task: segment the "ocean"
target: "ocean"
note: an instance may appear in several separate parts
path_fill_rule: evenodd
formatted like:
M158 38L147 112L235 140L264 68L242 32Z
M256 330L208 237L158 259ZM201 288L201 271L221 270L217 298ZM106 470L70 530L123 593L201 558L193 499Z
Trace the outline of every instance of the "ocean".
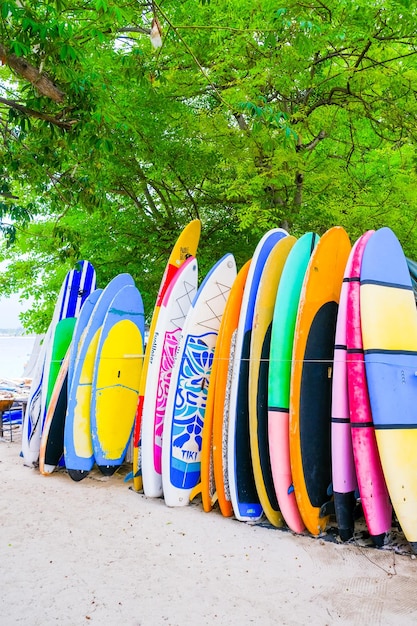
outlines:
M0 378L18 378L22 377L24 369L30 358L36 337L34 336L0 336Z

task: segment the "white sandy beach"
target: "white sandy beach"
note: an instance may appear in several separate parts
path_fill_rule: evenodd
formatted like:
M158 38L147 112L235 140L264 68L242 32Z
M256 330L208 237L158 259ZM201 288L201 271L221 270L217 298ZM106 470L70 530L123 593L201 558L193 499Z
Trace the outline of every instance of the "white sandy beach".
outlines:
M1 519L0 565L2 588L0 599L0 625L24 624L30 626L75 626L92 623L102 626L129 626L165 624L179 626L195 624L329 625L336 624L397 625L417 623L417 560L408 554L398 554L394 551L339 544L223 518L217 509L207 515L198 503L178 509L167 508L163 501L149 499L130 490L122 474L105 479L96 470L81 483L75 483L62 471L45 478L37 470L25 467L19 455L20 442L0 440Z

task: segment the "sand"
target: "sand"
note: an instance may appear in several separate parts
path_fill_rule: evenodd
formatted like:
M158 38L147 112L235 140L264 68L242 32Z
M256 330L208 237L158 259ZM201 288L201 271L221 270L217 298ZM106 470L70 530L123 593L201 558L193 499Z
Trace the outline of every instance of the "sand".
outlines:
M89 623L104 626L130 626L162 624L180 626L195 624L329 625L336 624L396 625L417 623L417 560L410 554L399 554L390 549L380 550L305 536L296 536L289 532L223 518L217 509L205 514L199 503L182 508L167 508L162 500L154 500L132 491L124 480L123 471L110 478L102 477L96 469L83 482L75 483L62 470L48 477L41 476L36 469L25 467L19 455L20 443L1 440L0 446L1 507L0 512L0 569L2 581L0 600L0 625L7 626L17 624L75 626Z

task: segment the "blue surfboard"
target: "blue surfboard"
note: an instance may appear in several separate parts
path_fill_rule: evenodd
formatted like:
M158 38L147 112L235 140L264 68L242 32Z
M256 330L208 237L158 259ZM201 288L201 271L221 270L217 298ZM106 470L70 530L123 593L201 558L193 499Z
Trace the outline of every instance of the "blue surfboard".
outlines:
M82 306L75 326L72 340L68 370L68 383L67 381L68 390L71 386L72 380L76 365L79 360L78 356L80 345L80 341L90 319L96 304L103 291L102 289L96 289L87 297Z
M98 344L92 384L91 411L91 427L93 450L96 464L104 475L112 475L120 466L124 460L132 432L137 406L144 349L144 334L145 330L143 300L137 287L129 285L122 288L113 299L105 316Z
M230 495L235 517L242 521L246 521L259 519L263 512L257 493L251 460L250 441L248 392L249 376L249 365L251 337L255 304L259 283L266 260L277 242L288 234L284 229L272 229L265 234L258 244L253 256L244 291L236 338L235 352L230 393L228 440L228 472Z
M89 359L94 359L95 353L91 354L92 350L96 348L104 319L111 302L120 289L128 285L134 285L134 280L130 275L125 273L117 276L110 281L97 300L87 325L79 343L78 358L72 378L71 385L68 391L68 405L64 431L64 451L65 465L71 478L76 481L83 479L93 467L94 459L91 436L91 428L89 410L94 361L90 364ZM80 399L88 404L88 411Z

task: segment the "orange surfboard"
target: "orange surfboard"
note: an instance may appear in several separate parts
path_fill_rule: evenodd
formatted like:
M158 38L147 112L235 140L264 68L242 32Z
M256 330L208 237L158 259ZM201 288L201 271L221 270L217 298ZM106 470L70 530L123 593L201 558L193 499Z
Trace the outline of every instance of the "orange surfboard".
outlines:
M290 457L294 488L299 511L306 527L314 536L324 531L328 522L331 476L330 439L331 417L331 390L336 320L343 277L351 246L347 233L342 227L334 227L327 231L320 240L311 257L303 283L295 330L290 397Z
M228 412L230 385L231 366L233 362L233 357L231 353L233 338L236 333L244 289L250 265L250 260L240 270L232 286L223 315L218 337L214 359L216 366L215 386L209 388L209 395L211 388L213 393L212 422L212 434L211 438L214 481L216 496L221 512L224 516L229 517L233 515L233 511L228 490L227 473L227 448ZM205 487L202 491L204 511L209 507L210 491L206 488L209 484L207 477L207 469L205 469L204 480L206 481ZM206 449L206 466L210 453L210 449Z

